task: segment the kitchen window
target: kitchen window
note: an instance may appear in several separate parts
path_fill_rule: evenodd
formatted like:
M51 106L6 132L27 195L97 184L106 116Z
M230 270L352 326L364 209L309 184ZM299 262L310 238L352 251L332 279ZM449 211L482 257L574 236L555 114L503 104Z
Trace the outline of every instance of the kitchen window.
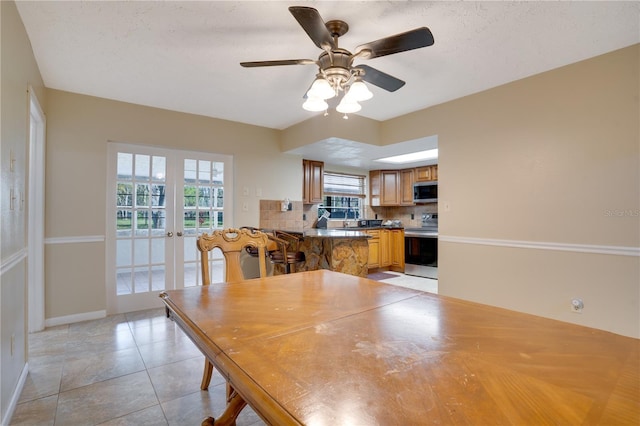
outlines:
M365 176L325 171L323 193L324 191L323 204L319 206L318 213L318 218L326 211L330 213L330 219L338 219L342 220L351 219L357 219L363 216L363 211L365 195Z

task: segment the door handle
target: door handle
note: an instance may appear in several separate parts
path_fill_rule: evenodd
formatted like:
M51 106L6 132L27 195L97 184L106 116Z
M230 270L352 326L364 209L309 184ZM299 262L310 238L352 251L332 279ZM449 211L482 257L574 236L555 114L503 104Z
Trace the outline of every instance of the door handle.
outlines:
M169 237L173 237L173 232L168 232L166 235Z
M177 236L179 237L183 236L183 233L179 231L178 233L177 231Z

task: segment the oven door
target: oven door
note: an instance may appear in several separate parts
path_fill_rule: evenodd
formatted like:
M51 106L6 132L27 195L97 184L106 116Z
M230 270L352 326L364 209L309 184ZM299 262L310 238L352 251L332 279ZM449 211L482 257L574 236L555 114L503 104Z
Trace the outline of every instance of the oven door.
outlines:
M413 234L415 235L405 236L405 274L420 276L431 278L437 277L438 244L438 240L437 236L427 235L422 236Z

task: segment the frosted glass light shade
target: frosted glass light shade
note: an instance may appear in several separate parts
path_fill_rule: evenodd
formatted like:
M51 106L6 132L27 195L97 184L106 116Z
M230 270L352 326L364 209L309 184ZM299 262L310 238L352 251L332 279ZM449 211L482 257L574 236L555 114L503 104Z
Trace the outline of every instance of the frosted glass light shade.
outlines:
M358 102L368 100L372 98L373 94L368 88L362 81L356 81L351 85L348 94L352 97Z
M345 95L338 106L336 108L337 111L341 113L353 113L361 110L361 105L354 99L346 95Z
M331 86L328 81L321 77L317 77L312 84L312 85L307 93L307 97L312 97L319 98L324 100L329 99L335 96L335 91Z
M306 101L302 105L305 110L314 112L327 110L328 105L323 99L316 97L308 97Z

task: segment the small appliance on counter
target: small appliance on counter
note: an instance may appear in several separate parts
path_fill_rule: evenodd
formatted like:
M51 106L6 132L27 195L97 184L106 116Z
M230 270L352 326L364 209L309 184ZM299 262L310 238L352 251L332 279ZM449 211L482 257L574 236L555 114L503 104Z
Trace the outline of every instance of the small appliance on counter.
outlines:
M325 211L317 221L316 226L316 228L322 229L326 229L327 227L328 217L329 219L330 213L327 211Z
M399 220L386 220L383 224L382 222L382 226L387 227L392 227L397 228L402 227L402 222Z
M358 221L358 227L364 228L379 227L383 224L381 219L361 219L359 220Z

